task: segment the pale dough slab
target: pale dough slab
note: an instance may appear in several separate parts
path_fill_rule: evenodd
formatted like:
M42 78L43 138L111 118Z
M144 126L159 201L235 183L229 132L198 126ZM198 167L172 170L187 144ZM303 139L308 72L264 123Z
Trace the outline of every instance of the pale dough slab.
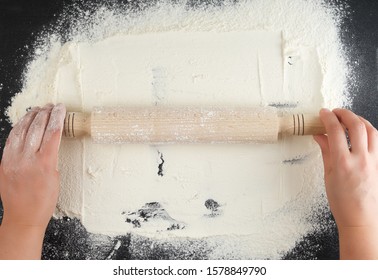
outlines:
M189 145L182 146L114 145L97 145L88 140L73 144L70 140L63 143L64 155L76 166L65 166L65 172L73 172L75 176L64 179L62 185L76 185L75 190L62 190L61 200L76 194L71 210L65 209L67 213L77 213L88 231L113 235L135 231L145 234L154 234L158 231L166 232L170 222L158 220L142 224L141 228L134 228L132 224L124 222L128 213L136 211L148 202L159 202L172 219L185 226L184 230L168 231L171 235L200 237L213 235L254 233L264 215L278 210L295 197L305 185L304 176L306 165L315 149L311 140L305 138L298 140L266 145ZM153 105L249 105L264 106L290 101L304 107L315 108L322 103L319 85L320 69L307 69L306 60L316 62L316 54L305 50L296 54L296 64L289 69L283 49L282 34L278 32L241 32L224 33L210 32L174 32L133 35L119 35L94 43L67 44L61 53L55 77L55 88L57 101L63 101L74 109L79 108L90 111L93 106ZM220 204L221 215L209 218L210 211L203 205L207 199L213 199ZM284 160L297 158L302 156L306 158L299 164L284 164ZM158 167L161 153L164 159L163 177L158 175ZM302 90L306 87L304 83L313 85L304 96ZM64 180L76 180L76 184Z

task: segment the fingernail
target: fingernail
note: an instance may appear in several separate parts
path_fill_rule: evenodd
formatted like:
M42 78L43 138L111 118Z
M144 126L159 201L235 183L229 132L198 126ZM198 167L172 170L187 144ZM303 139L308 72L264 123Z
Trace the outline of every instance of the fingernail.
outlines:
M330 113L331 111L327 108L322 108L320 111L320 113Z
M55 106L51 103L49 103L45 105L44 108L45 109L50 109L54 107Z
M59 103L53 108L53 112L57 113L58 115L65 114L66 110L65 106L63 105L65 104Z
M59 103L54 107L58 110L62 110L66 108L65 107L63 103Z

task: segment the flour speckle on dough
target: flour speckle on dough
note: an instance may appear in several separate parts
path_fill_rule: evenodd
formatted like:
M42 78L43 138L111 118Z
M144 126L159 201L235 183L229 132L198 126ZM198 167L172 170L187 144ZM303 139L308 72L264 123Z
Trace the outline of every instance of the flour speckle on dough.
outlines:
M95 107L120 106L207 106L211 105L276 107L281 112L316 112L322 107L338 107L350 104L346 84L349 74L339 36L339 23L348 10L319 0L247 0L241 1L143 1L144 3L118 4L112 3L73 5L66 9L54 25L42 32L34 48L34 54L25 72L23 90L14 99L7 113L12 121L16 123L28 107L60 102L64 103L69 111L90 111ZM275 144L231 145L209 144L152 146L135 144L131 145L95 144L90 139L76 140L63 139L60 154L61 190L56 217L67 216L78 218L88 232L110 236L106 239L110 252L107 258L113 258L127 246L137 256L148 259L150 247L168 248L172 258L186 257L176 249L183 245L187 250L187 258L239 259L281 258L304 236L315 229L311 219L314 208L327 208L324 193L321 156L317 146L309 136L298 139L284 139ZM194 254L195 249L202 249L201 254Z

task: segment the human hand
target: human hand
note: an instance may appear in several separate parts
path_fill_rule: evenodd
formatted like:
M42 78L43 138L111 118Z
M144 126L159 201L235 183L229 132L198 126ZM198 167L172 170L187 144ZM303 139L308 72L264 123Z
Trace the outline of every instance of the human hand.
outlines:
M332 112L324 110L320 111L320 117L326 127L327 135L319 135L314 137L321 147L323 157L326 189L327 194L332 212L338 225L351 227L362 226L378 225L378 132L369 122L349 111L344 109L337 109ZM345 129L348 130L351 146L350 151L347 143Z
M2 200L4 211L3 221L1 227L30 228L39 229L44 232L56 206L59 190L59 174L57 170L58 153L65 114L65 107L61 104L56 106L48 105L42 108L34 108L30 111L15 125L10 134L5 146L0 167L0 195Z
M320 113L320 117L325 126L328 135L313 136L321 148L324 164L324 171L326 191L332 213L338 226L340 241L340 255L349 258L378 258L377 238L371 236L378 234L378 132L368 121L345 109L336 109L332 111L322 109ZM373 254L367 255L361 252L361 246L365 246ZM352 149L348 148L345 131L347 129ZM365 245L355 244L357 248L353 247L354 237L357 243L365 242ZM367 240L376 239L370 246ZM344 237L346 238L346 246L342 246Z

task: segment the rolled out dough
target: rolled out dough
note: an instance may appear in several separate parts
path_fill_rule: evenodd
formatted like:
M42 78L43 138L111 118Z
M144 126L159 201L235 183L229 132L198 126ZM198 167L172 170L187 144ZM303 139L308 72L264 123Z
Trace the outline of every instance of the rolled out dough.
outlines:
M255 231L255 219L261 219L265 214L278 210L296 196L301 189L307 187L304 172L310 157L299 164L285 164L285 160L311 155L315 151L311 140L306 138L274 144L262 145L179 145L159 146L137 145L110 145L94 144L88 139L81 142L64 141L61 154L62 160L63 179L60 206L62 213L78 216L90 232L122 235L132 230L144 234L167 233L173 235L205 236L231 234L249 234ZM63 102L70 108L90 111L93 106L147 105L152 106L177 105L246 105L267 106L271 104L286 104L287 100L301 108L317 108L321 106L322 99L319 86L320 69L307 67L306 60L317 63L315 53L310 50L297 50L295 66L284 63L281 32L168 32L136 35L119 35L94 43L67 43L57 57L56 71L52 80L52 93L58 102ZM142 218L149 207L158 201L158 211L165 211L154 218ZM220 206L215 212L205 206L208 199L214 200ZM307 81L314 83L313 87L307 87ZM161 174L157 174L163 158ZM305 94L300 90L308 88ZM306 76L305 85L302 80Z

